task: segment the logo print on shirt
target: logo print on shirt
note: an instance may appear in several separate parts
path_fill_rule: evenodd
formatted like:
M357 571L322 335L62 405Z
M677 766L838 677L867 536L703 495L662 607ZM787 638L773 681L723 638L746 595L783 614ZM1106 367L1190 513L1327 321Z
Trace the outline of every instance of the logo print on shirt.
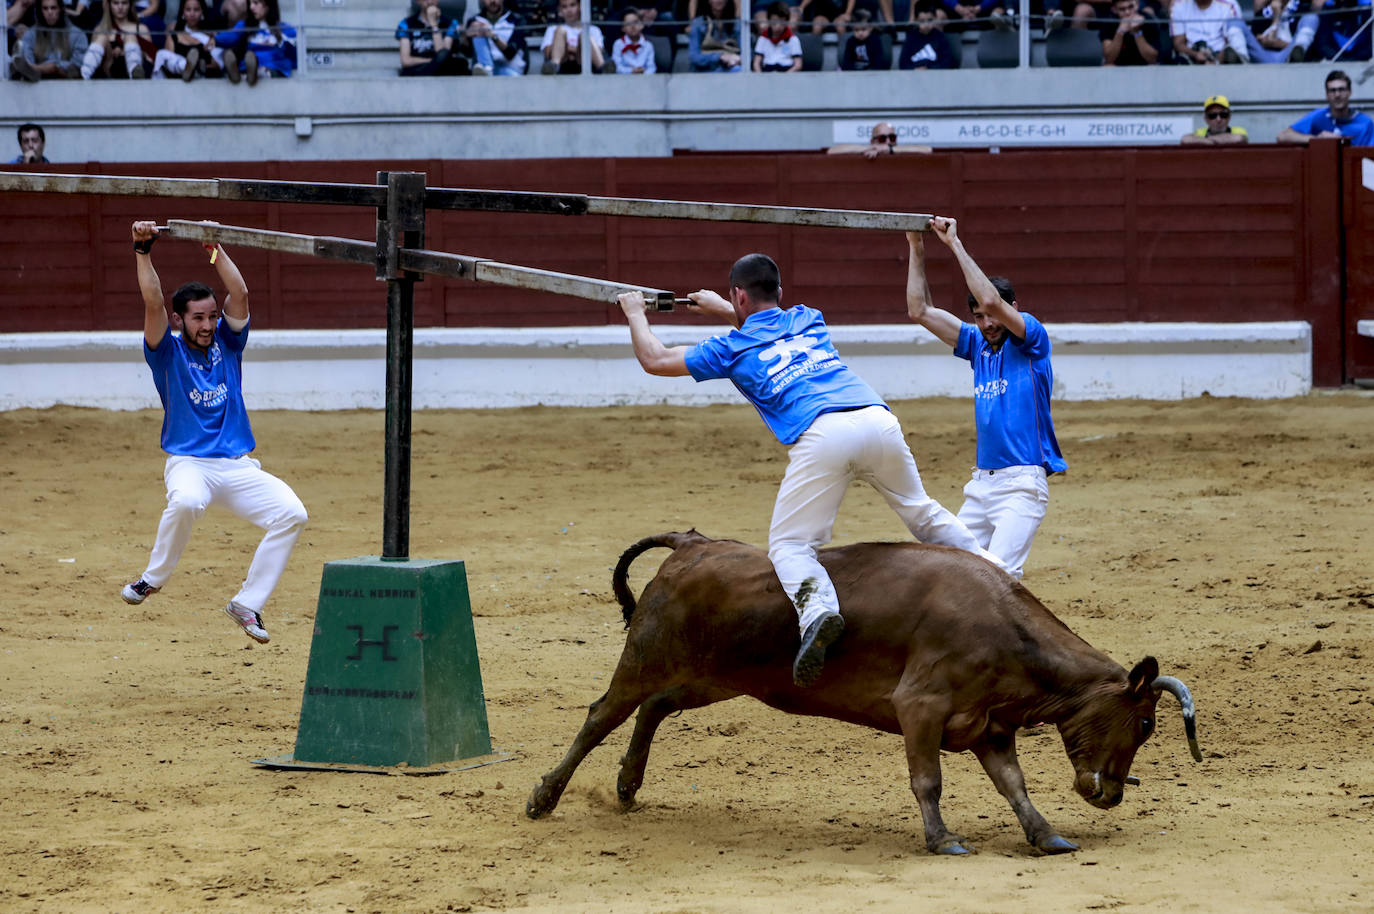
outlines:
M766 362L773 360L778 360L768 368L767 374L770 378L782 371L791 363L797 354L803 354L808 362L820 362L834 357L824 349L816 348L820 338L805 335L779 340L771 346L758 352L760 360Z
M188 391L188 397L195 406L208 407L216 407L222 404L227 398L227 386L221 382L216 388L209 390L202 390L194 387Z

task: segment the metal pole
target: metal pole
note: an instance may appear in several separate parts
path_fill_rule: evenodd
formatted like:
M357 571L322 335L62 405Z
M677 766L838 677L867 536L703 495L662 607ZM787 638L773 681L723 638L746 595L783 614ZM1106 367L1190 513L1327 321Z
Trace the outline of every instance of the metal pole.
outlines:
M412 418L413 290L417 275L400 270L398 249L423 243L425 218L424 205L425 176L421 174L378 172L378 183L387 185L387 206L379 208L377 239L378 277L387 281L387 360L383 561L403 561L409 558L410 463Z

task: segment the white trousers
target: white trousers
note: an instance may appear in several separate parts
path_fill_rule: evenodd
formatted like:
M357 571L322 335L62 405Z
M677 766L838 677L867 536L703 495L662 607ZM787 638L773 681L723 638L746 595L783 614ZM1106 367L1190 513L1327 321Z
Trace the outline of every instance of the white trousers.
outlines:
M208 458L169 456L164 471L168 504L161 517L156 540L143 581L160 588L171 575L189 541L193 525L211 504L223 507L267 531L255 553L244 582L232 601L247 609L261 613L278 582L308 517L303 504L286 483L261 469L260 461L248 456L233 458Z
M927 494L897 418L884 407L874 406L859 410L821 414L790 449L789 462L776 499L769 535L769 555L781 584L798 611L801 631L823 613L840 611L833 584L817 558L816 550L831 540L835 518L850 482L865 480L883 496L918 541L957 547L983 556L1003 568L1002 563L982 547L961 521ZM798 606L798 593L807 579L813 580L811 594Z
M1046 513L1049 497L1046 470L1040 466L1015 466L994 470L974 470L973 477L964 488L965 500L957 516L977 538L980 544L1003 559L1009 573L1019 580L1023 574L1023 566L1030 552L1033 539Z

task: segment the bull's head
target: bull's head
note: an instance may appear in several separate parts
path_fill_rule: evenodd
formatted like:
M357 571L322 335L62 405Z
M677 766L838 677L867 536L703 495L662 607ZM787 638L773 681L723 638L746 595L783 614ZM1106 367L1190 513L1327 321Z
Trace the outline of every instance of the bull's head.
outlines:
M1066 749L1075 769L1075 790L1089 803L1100 808L1110 808L1120 803L1134 755L1155 730L1156 705L1161 693L1167 691L1178 699L1182 708L1186 733L1193 758L1200 762L1202 758L1197 742L1193 702L1187 687L1177 678L1160 675L1157 660L1147 656L1131 670L1124 688L1118 683L1107 684L1085 696L1082 705L1059 725Z

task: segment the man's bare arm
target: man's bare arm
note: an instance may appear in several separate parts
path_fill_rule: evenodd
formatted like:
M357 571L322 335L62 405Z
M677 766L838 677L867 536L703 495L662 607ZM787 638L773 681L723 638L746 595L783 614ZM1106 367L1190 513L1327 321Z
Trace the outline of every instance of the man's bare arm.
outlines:
M224 314L238 321L247 320L249 316L248 289L241 273L222 245L216 245L213 249L215 264L221 282L226 286L227 292L223 307Z
M1025 322L1019 311L1003 300L999 292L964 247L957 233L957 222L952 218L936 217L931 220L931 228L951 250L959 264L969 290L981 307L1018 339L1025 339Z
M688 347L666 347L653 333L649 326L644 308L644 297L640 291L619 294L618 299L630 329L632 344L635 355L645 372L652 375L672 377L689 375L685 360Z
M932 306L925 265L924 241L921 232L907 232L906 236L909 243L910 254L906 292L907 309L910 318L931 332L943 342L952 347L957 344L962 323L950 312Z
M136 252L137 277L145 306L144 323L144 338L149 349L156 349L165 335L168 325L165 302L158 275L152 263L150 253ZM133 223L131 233L134 242L150 242L157 237L154 221L139 221Z

